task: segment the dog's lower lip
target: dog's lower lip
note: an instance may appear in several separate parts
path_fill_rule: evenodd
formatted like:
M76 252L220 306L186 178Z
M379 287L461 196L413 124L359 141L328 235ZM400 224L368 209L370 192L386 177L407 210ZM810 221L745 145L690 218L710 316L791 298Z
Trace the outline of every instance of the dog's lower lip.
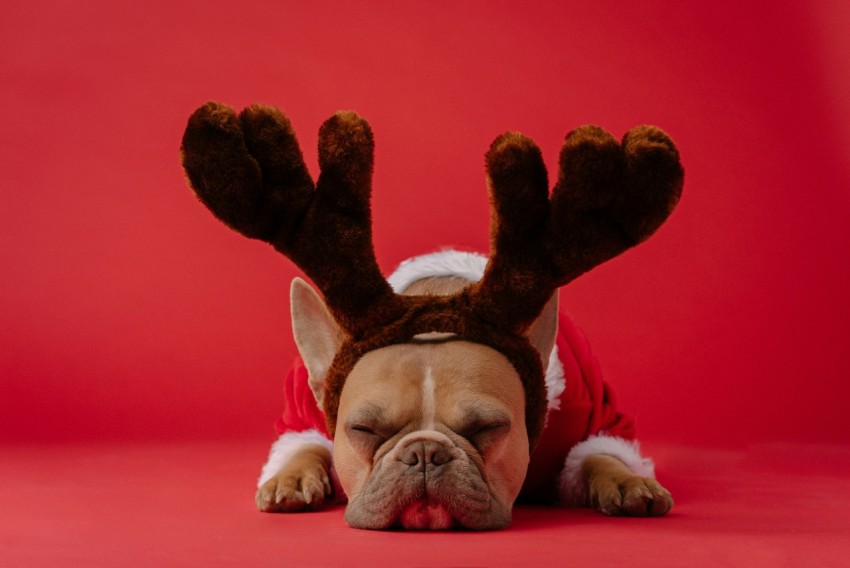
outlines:
M406 529L421 530L447 530L455 527L455 521L453 516L449 511L447 506L439 501L431 500L426 498L415 501L406 506L402 511L398 521L401 526Z

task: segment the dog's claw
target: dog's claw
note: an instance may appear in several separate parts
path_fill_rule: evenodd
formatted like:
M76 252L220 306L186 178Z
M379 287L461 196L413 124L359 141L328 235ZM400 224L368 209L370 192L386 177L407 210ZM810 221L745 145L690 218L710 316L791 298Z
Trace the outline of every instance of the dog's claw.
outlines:
M652 479L635 476L622 480L607 480L601 481L591 488L591 502L595 508L604 514L614 516L660 516L666 514L673 506L672 495L656 481Z
M315 502L317 505L322 503L324 496L324 487L320 479L303 479L301 493L305 504L309 505Z
M295 512L317 508L324 504L326 498L331 495L332 489L329 481L325 475L318 476L313 472L302 472L298 475L288 475L282 472L268 481L257 491L256 502L258 509L263 512Z

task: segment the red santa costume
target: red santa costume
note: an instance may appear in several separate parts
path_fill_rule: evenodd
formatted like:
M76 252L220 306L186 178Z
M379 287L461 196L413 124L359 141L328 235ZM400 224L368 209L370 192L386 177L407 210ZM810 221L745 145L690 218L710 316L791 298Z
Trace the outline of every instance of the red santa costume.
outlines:
M532 455L520 499L541 503L586 504L586 497L581 472L582 463L589 456L602 454L617 457L637 474L646 477L654 477L654 466L651 460L642 456L636 439L633 420L618 411L613 391L603 380L597 360L591 353L588 341L567 315L562 312L559 316L558 336L546 372L548 410L546 426ZM332 451L332 442L327 433L324 417L308 385L308 373L298 357L284 380L284 409L275 426L280 438L272 445L269 459L262 470L258 487L274 476L298 449L307 444L320 444ZM483 255L453 250L447 250L408 259L387 279L396 292L402 292L416 280L429 277L458 276L477 282L482 276L488 260ZM337 495L342 496L342 488L335 482Z

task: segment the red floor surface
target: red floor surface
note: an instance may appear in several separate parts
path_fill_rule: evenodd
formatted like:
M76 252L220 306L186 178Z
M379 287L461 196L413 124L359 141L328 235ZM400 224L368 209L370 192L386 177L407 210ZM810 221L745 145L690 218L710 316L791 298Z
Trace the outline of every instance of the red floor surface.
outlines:
M850 3L840 0L811 2L667 0L395 2L211 1L6 1L0 19L0 381L0 567L45 565L506 566L850 566L850 454L848 326L850 319L850 68ZM186 187L177 152L189 113L210 98L240 107L260 101L282 107L298 133L308 167L316 174L316 139L320 123L339 109L355 109L369 120L375 133L374 234L378 262L387 273L402 259L449 245L486 251L489 219L482 157L495 136L515 129L537 140L554 181L562 137L580 124L600 124L618 137L642 122L662 126L678 144L686 171L684 194L676 212L651 240L563 288L560 301L586 333L624 412L636 416L639 436L678 502L671 516L660 519L607 519L588 512L519 508L512 529L494 534L365 533L345 527L340 510L294 517L258 514L251 495L280 407L281 380L293 355L287 289L297 270L267 247L236 235L212 217Z
M702 566L848 566L850 549L850 449L830 446L764 445L742 451L657 447L661 478L675 495L676 507L667 517L654 519L607 518L588 510L518 507L508 530L488 533L413 533L364 531L348 528L340 507L309 514L264 514L254 511L251 489L266 450L258 443L124 445L81 444L4 447L0 496L0 564L5 567L78 566L649 566L661 567Z

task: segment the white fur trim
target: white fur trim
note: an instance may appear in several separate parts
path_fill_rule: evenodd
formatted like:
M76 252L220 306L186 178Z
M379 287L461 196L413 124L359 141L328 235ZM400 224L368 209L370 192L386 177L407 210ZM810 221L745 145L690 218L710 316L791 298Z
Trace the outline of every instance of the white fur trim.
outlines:
M447 276L453 276L465 278L471 281L479 281L483 275L488 261L486 256L476 253L445 249L438 252L417 256L404 261L398 267L387 279L396 293L400 293L419 279ZM560 398L565 388L564 370L558 354L557 345L551 353L546 371L545 379L547 391L547 405L550 410L560 408Z
M582 465L587 458L594 455L606 455L614 457L622 461L634 474L655 479L654 464L652 460L641 455L638 441L629 441L622 438L601 434L590 438L572 447L565 461L565 465L559 480L559 497L564 504L581 505L586 504L587 500L586 482L582 474Z
M487 257L477 253L466 252L446 249L441 251L414 257L404 261L398 267L387 279L392 288L398 293L402 292L414 282L421 279L445 276L453 276L465 278L472 281L479 281L484 273L488 261Z
M268 460L263 467L258 483L258 487L262 486L265 482L274 477L299 449L307 445L317 444L325 447L332 452L333 443L317 430L312 429L300 432L288 432L283 434L272 444Z
M546 370L545 381L547 392L547 405L549 410L560 409L560 398L565 388L565 380L563 364L560 359L557 345L554 345L549 358L549 362Z

